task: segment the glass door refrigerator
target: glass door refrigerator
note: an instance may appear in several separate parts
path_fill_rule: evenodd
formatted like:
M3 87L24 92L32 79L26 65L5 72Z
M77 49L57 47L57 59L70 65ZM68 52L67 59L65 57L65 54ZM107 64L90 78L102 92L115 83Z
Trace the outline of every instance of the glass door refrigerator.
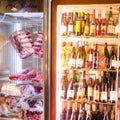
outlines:
M107 1L79 1L75 0L73 1L53 0L52 3L52 66L52 70L51 107L51 120L120 120L119 104L119 100L120 96L119 92L120 74L119 63L120 57L119 52L119 44L120 40L119 36L120 18L120 1L105 0Z
M0 120L49 120L49 90L50 84L49 86L50 74L50 40L50 36L49 32L50 28L50 0L33 0L35 1L27 0L22 1L20 0L6 0L4 1L0 1L0 58Z

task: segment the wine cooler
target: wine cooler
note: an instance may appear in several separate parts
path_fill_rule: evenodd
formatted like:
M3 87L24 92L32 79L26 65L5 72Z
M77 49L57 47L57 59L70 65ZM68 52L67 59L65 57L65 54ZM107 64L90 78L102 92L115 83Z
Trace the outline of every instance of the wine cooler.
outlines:
M54 25L52 26L55 33L53 50L53 61L54 65L53 70L55 75L52 75L54 81L53 82L54 87L52 89L52 93L56 97L51 99L56 103L52 103L53 111L55 113L55 117L51 117L56 120L119 120L120 112L119 114L120 108L119 99L120 99L119 95L120 79L119 54L120 33L119 29L120 25L120 4L78 4L74 4L74 2L69 2L73 4L71 4L62 2L58 2L58 5L53 5L53 9L56 9L56 12L52 14L56 14L56 20L53 16ZM56 104L54 108L53 106L54 104Z

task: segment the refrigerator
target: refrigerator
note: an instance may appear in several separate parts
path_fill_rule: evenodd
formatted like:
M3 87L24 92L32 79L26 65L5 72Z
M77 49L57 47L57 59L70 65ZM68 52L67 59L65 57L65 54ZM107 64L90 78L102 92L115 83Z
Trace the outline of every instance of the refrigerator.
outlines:
M87 1L67 0L66 1L60 0L53 0L52 3L52 64L51 69L52 67L51 96L51 108L50 106L51 113L51 117L50 115L51 120L102 120L109 119L120 120L119 95L119 85L120 81L119 70L119 42L120 40L119 35L120 17L119 12L120 2L112 0L100 1L101 0L96 1L92 1L86 0ZM116 57L114 62L116 67L110 67L111 61L109 57L107 61L100 57L102 52L106 57L106 44L107 46L108 52L111 57L111 48L116 48ZM111 7L114 21L114 27L110 27L111 24L109 23L111 14L110 11ZM96 49L98 49L98 57L93 57L93 54ZM93 19L98 18L100 22L99 26ZM103 25L102 22L102 18L104 18L108 21ZM99 82L99 91L96 87L97 79ZM102 86L106 82L106 90ZM78 54L79 49L82 49L83 53L82 52ZM84 56L81 61L80 55L80 54ZM114 80L114 91L112 88ZM89 29L86 29L86 25L89 26ZM99 99L96 102L96 96ZM95 17L97 13L99 17ZM102 28L105 24L106 28ZM93 51L89 50L93 47ZM106 100L102 97L106 96ZM95 24L92 24L93 20ZM115 32L109 32L113 30ZM106 95L103 93L106 91ZM111 98L113 93L113 99ZM94 25L94 30L92 29ZM103 84L102 82L106 80ZM89 19L89 24L88 21L88 17ZM95 91L96 88L97 94ZM81 62L79 63L79 59ZM104 64L108 64L107 66Z
M23 1L15 0L11 1L11 0L0 1L0 7L1 5L0 12L0 120L49 120L49 102L50 92L49 94L50 88L50 58L51 54L50 49L51 45L50 40L50 16L51 12L50 10L51 4L49 0L37 0L31 1L27 0Z

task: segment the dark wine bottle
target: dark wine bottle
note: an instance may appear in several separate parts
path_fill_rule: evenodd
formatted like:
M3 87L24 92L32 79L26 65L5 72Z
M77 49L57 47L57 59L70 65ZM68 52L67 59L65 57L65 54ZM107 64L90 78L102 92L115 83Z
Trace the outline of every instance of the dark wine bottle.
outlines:
M108 98L108 96L107 91L108 93L107 88L108 90L107 85L107 79L106 72L104 72L102 84L101 93L101 102L107 102Z
M105 58L106 56L106 67L109 68L110 64L110 57L108 49L108 45L109 44L105 43L104 52Z
M68 101L67 109L66 114L66 119L64 120L70 120L72 112L72 109L70 101Z
M93 88L93 83L91 82L93 82L91 77L90 76L89 81L88 88L87 89L88 101L93 101L94 90L93 92L94 89Z
M98 74L97 73L96 78L94 88L94 101L99 102L100 98L100 91L99 78Z
M98 110L97 115L97 120L103 120L104 116L103 109L103 105L100 104L98 109L97 112Z
M92 104L92 120L97 120L97 104Z

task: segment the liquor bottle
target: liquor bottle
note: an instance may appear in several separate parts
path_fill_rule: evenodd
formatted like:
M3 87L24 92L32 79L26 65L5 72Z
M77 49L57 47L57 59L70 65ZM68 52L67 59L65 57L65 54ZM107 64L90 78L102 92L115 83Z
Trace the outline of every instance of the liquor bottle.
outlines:
M112 12L112 7L110 7L108 21L108 27L107 34L110 35L115 35L115 25Z
M61 50L62 48L61 52L62 50L61 55L61 61L62 67L66 66L66 42L62 42L62 46Z
M77 104L75 103L73 103L72 110L72 112L70 120L77 120L78 116L77 109Z
M80 29L81 24L80 17L81 17L81 13L79 11L78 13L78 17L76 21L76 27L75 34L76 36L80 36L81 34L81 27Z
M106 67L109 68L110 64L110 57L108 49L108 45L106 41L104 49L104 54L106 58Z
M80 104L79 111L78 119L76 120L85 120L85 113L83 109L83 106L84 105Z
M96 35L100 35L101 33L100 28L101 30L100 26L101 28L101 23L98 16L99 14L97 9L95 12L95 16L96 28Z
M112 76L111 86L110 93L110 101L113 103L117 102L116 101L116 93L117 95L116 88L116 81L113 77L115 76Z
M98 74L96 74L96 78L94 88L94 101L99 102L100 98L100 91L99 78Z
M66 120L70 120L72 112L72 109L70 101L68 101L67 109L66 114Z
M95 15L95 10L93 10L93 13L90 24L90 36L95 36L96 34L96 28Z
M109 120L109 118L107 108L108 107L104 106L104 115L103 120Z
M61 34L63 35L67 35L68 22L67 21L67 13L63 13L62 15L61 24Z
M68 35L73 35L73 13L71 11L68 15Z
M94 49L93 48L93 44L91 44L90 48L88 50L88 62L87 65L88 63L87 67L89 68L92 68L93 64L93 55Z
M106 11L104 10L102 10L101 17L101 35L106 35L107 33L107 25L108 27L107 23L108 25L106 18Z
M88 105L87 115L86 116L86 120L92 120L92 114L91 109L91 105Z
M75 97L75 87L74 89L75 86L74 85L76 81L75 80L75 76L74 78L75 73L76 72L71 70L70 73L71 74L70 79L68 85L67 94L67 98L68 100L76 98Z
M93 65L92 63L93 67L91 68L96 69L97 69L99 65L97 64L99 63L98 58L99 54L97 49L97 45L96 43L95 50L93 52Z
M110 69L116 69L117 67L117 58L116 51L114 46L112 46L110 52Z
M93 81L91 77L90 77L88 81L89 81L88 88L87 89L88 101L93 101L94 90L93 87Z
M84 59L83 55L82 51L83 53L82 48L82 44L83 43L79 42L79 47L76 59L76 68L80 68L84 67Z
M68 82L67 82L65 74L63 74L61 78L60 89L60 96L62 99L66 99L67 95L67 90Z
M89 13L86 14L86 19L84 31L84 35L87 36L89 35L90 31L90 24Z
M75 68L76 66L76 55L75 46L75 42L73 42L73 45L71 53L69 60L69 67L71 68Z
M101 102L107 102L108 98L108 96L107 91L108 93L107 88L108 90L107 85L107 79L106 72L104 72L103 77L102 85L101 88L102 86L101 91Z
M77 94L77 99L81 99L85 98L86 94L86 82L84 78L83 73L82 74L78 83Z
M80 29L81 29L80 32L81 30L81 35L83 35L85 26L85 13L83 12L81 12L81 20L80 18L81 23L80 26L81 24Z

